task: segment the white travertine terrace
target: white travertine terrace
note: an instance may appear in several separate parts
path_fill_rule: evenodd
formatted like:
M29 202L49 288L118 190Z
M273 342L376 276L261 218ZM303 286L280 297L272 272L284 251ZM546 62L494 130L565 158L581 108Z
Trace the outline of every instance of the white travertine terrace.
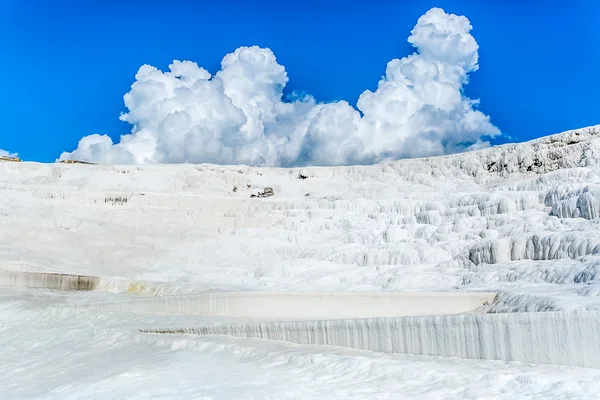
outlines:
M298 292L225 292L215 293L144 297L121 301L87 304L82 307L106 311L110 310L131 313L151 313L238 317L242 320L237 323L212 323L197 327L145 328L139 330L144 333L170 334L227 335L237 337L282 340L307 345L329 345L381 352L549 364L591 368L600 368L600 342L597 337L600 326L600 312L586 311L485 314L487 307L496 297L495 293L426 292L370 293L353 292L323 293ZM585 354L581 352L581 346L586 349Z
M600 202L596 201L600 185L600 126L562 133L526 143L505 145L452 156L395 161L369 166L294 168L290 169L205 165L161 165L129 166L17 163L0 163L0 224L5 227L0 233L0 255L5 270L46 272L98 276L104 288L115 282L160 282L163 287L144 291L176 294L209 290L226 291L485 291L502 293L491 311L580 310L600 309L598 277L600 241L599 228ZM250 198L268 186L275 194L267 198ZM127 291L118 284L112 289Z
M452 388L456 379L480 385L479 390L456 392L456 398L477 398L493 384L497 393L515 393L511 386L525 387L540 398L552 393L556 398L599 397L600 372L584 369L465 360L505 360L600 369L600 125L523 143L506 145L452 156L387 162L369 166L292 168L288 169L206 165L108 165L0 163L0 325L0 357L7 366L0 375L26 389L31 376L49 386L47 392L19 392L19 398L62 394L69 384L57 370L85 380L93 372L98 383L110 380L117 386L138 378L143 386L183 380L198 381L197 363L205 363L206 370L236 371L269 381L275 372L289 367L284 383L301 368L301 377L334 374L339 382L397 382L410 376L422 386ZM465 358L407 361L409 354ZM346 346L328 349L310 344ZM360 353L359 349L396 354ZM132 357L142 370L132 370ZM265 192L269 197L250 197Z
M166 329L143 329L144 333L175 334L220 335L288 341L301 344L341 346L378 352L493 360L514 361L539 364L552 364L600 369L600 342L599 338L600 312L566 312L487 314L475 314L417 317L366 319L251 323L237 324L222 324Z

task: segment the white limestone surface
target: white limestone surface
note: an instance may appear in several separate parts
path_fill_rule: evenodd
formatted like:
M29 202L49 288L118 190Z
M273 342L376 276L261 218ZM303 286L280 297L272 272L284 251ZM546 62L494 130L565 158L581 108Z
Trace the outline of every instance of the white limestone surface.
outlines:
M181 314L175 315L79 307L84 303L125 303L137 296L241 291L336 292L498 292L487 312L530 312L535 319L540 312L600 310L600 126L567 132L526 143L513 144L450 156L386 162L369 166L292 168L288 169L206 165L111 165L0 163L0 270L27 274L33 272L98 277L96 290L59 292L62 282L49 291L30 288L54 282L50 275L16 281L5 274L0 289L0 398L88 399L123 398L396 398L399 392L410 398L600 398L599 373L585 369L442 359L423 362L348 349L344 351L257 340L211 336L143 335L136 328L192 326L239 317ZM516 336L501 336L504 344L526 342L534 348L563 354L564 350L597 353L588 333L580 342L539 339L537 345L515 326L504 332L521 332ZM568 324L559 320L544 325L577 335L578 323L586 333L590 325L582 319ZM501 323L489 327L475 323L476 328L502 335ZM264 199L250 196L269 187L275 195ZM494 357L510 350L498 341ZM143 300L139 307L153 308Z

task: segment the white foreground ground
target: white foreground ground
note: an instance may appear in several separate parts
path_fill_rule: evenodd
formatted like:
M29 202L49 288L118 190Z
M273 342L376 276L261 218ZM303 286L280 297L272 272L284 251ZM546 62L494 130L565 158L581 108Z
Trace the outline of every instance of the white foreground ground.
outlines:
M221 336L203 337L167 335L140 335L134 328L201 323L202 317L176 316L144 316L46 307L83 301L99 294L28 293L24 291L8 290L0 294L0 321L2 329L0 337L0 397L6 399L220 399L491 399L549 398L562 399L598 398L600 394L600 370L508 363L393 355L319 346L302 346L290 343L252 339L238 339Z
M205 322L208 317L133 314L60 307L93 299L116 301L134 296L228 290L437 291L500 291L489 311L600 310L600 230L600 128L595 127L518 145L511 145L448 157L402 161L363 167L311 168L290 170L202 165L135 166L104 166L22 163L0 163L0 256L3 270L60 272L100 276L100 292L70 293L5 287L0 293L0 398L193 398L216 399L249 398L383 398L595 398L600 396L600 371L571 368L383 355L346 349L301 346L282 342L214 337L141 335L136 328L193 325ZM265 198L249 198L269 186L276 195Z

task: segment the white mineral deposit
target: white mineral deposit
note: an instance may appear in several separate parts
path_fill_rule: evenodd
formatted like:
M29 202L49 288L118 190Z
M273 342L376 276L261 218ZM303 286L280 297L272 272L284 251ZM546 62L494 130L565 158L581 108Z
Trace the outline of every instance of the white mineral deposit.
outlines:
M2 398L102 399L111 398L294 398L387 398L395 392L402 398L582 398L600 397L600 218L600 126L545 137L526 143L504 145L455 155L346 167L264 168L208 165L90 165L75 163L0 163L0 254L2 261L0 276L0 369Z

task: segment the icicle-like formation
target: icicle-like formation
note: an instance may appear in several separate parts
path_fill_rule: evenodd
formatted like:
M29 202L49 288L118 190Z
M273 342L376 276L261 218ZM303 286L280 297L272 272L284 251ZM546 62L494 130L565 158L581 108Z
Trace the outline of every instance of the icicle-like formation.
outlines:
M303 344L341 346L378 352L510 361L540 364L553 364L591 368L600 368L600 312L541 312L539 313L479 314L444 316L315 321L249 323L243 324L223 324L171 329L145 329L140 331L147 333L170 334L224 335L287 341Z
M557 232L554 233L530 234L492 240L479 245L471 249L469 255L470 260L476 264L487 263L492 264L526 259L535 260L574 259L588 255L597 255L600 251L600 235L594 234L574 232Z

